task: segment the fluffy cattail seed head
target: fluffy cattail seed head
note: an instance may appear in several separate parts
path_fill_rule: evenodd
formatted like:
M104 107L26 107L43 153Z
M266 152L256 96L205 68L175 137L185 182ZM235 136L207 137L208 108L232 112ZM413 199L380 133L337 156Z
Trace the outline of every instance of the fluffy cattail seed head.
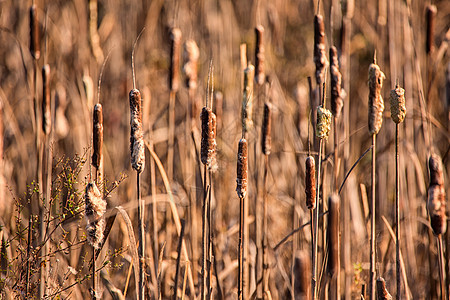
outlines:
M430 218L431 226L435 235L437 236L446 232L446 195L445 191L443 174L442 163L440 157L434 154L429 158L428 164L430 175L430 185L428 191L428 196L427 207Z
M87 229L87 240L95 249L99 249L103 239L103 234L105 223L103 216L106 210L106 201L102 199L101 194L94 182L91 182L87 184L85 192L85 214L87 222L86 231Z
M381 128L382 122L383 121L382 116L384 109L384 103L383 99L381 95L381 90L385 76L378 65L376 63L372 63L369 67L369 74L368 78L369 88L368 118L369 131L370 135L378 134L378 133Z
M391 117L394 122L398 124L399 123L403 122L404 119L406 114L405 94L405 90L402 88L397 84L395 89L391 90L390 97L391 113Z
M248 169L248 144L246 139L242 138L239 142L238 150L237 163L237 179L236 177L237 186L236 190L239 198L243 198L246 196L247 192Z
M264 111L262 127L262 134L261 132L262 137L261 141L262 151L264 155L269 155L271 151L271 104L267 102L264 105Z
M264 84L265 79L265 75L264 64L265 59L264 36L264 27L261 25L259 25L255 27L256 42L255 53L255 80L258 85L260 85Z
M37 60L40 58L40 35L39 24L36 5L33 4L30 8L30 25L30 42L29 49L30 47L30 52L34 59Z
M384 279L385 278L379 277L377 280L376 284L377 292L377 299L380 300L392 300L392 296L389 293L386 287L386 283Z
M97 169L99 169L101 165L102 154L103 136L103 120L102 105L98 103L94 106L93 119L93 146L92 165Z
M184 47L184 59L185 63L183 68L186 78L186 88L194 90L197 88L198 70L199 48L194 40L190 39L185 42Z
M427 28L426 43L426 53L428 54L434 50L434 43L435 23L435 18L437 13L437 9L435 5L429 4L426 8L426 24Z
M208 168L215 168L216 164L216 115L212 112L211 108L203 107L202 111L200 116L202 125L201 153L201 159L202 163L208 166Z
M47 64L45 64L42 69L43 90L42 109L42 128L45 134L49 134L51 129L51 105L50 100L51 102L50 93L50 66Z
M169 82L170 90L176 92L179 88L179 68L180 60L181 40L181 36L182 36L180 28L172 28L170 34L171 50L170 59L171 59L170 63L170 67Z
M319 138L323 138L327 139L330 131L331 129L331 125L332 113L328 110L327 109L322 107L323 106L318 106L317 111L317 117L316 136Z
M252 128L253 124L252 120L253 98L253 86L254 74L255 70L254 66L250 64L244 71L244 87L243 91L242 114L242 122L243 132L247 132Z
M330 55L330 60L331 64L330 68L331 80L331 110L333 115L337 118L339 118L343 107L343 91L341 87L342 83L342 76L339 69L339 63L337 51L336 47L332 46L329 51Z
M140 91L136 89L132 89L129 94L130 108L130 125L131 127L130 140L131 162L133 169L140 173L143 171L145 164L144 139L143 141L142 113L141 96Z
M438 155L434 154L433 154L429 157L428 164L430 176L430 186L435 185L444 185L443 167L442 164L441 159Z
M315 15L314 20L314 62L316 66L316 71L315 75L317 84L320 85L324 83L325 75L325 70L327 66L328 68L329 63L326 56L325 41L325 31L323 19L323 15Z
M306 251L302 250L295 253L293 273L295 278L294 285L294 290L295 300L307 300L311 298L310 293L311 295L311 277L310 279L311 271L311 261L310 257Z
M316 190L315 169L315 162L314 157L310 156L306 157L305 166L306 171L305 178L305 184L306 202L307 208L311 210L316 208Z
M328 218L328 226L327 235L328 239L329 251L327 267L327 271L330 277L333 277L340 268L340 263L339 259L340 255L340 247L339 230L340 208L340 197L336 194L332 194L328 200L328 207L329 211Z

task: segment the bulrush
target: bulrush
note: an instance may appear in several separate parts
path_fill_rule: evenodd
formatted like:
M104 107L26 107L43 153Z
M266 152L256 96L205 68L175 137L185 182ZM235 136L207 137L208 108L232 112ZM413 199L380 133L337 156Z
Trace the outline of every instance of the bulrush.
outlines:
M426 53L428 54L434 50L434 43L435 23L436 15L437 13L437 9L435 5L429 4L426 8L426 31L427 29L426 36Z
M303 251L297 251L295 254L293 271L295 280L294 281L294 300L308 300L312 297L310 295L311 293L311 286L310 284L311 280L310 276L311 272L311 262L310 257L307 252Z
M332 46L329 51L331 64L330 68L331 80L331 112L336 118L340 117L343 106L343 101L344 95L343 91L341 87L342 81L342 76L339 69L339 62L336 47Z
M100 249L101 243L103 239L103 233L105 225L105 221L103 217L105 212L107 203L103 200L100 192L94 182L91 182L87 184L85 192L85 214L87 222L86 230L87 232L87 239L91 246L96 249Z
M181 36L182 36L180 28L172 28L170 34L171 47L170 66L169 82L170 90L176 92L179 88L179 68L180 60L181 40Z
M385 75L375 61L369 67L368 75L369 91L368 118L368 123L370 136L378 133L381 128L383 119L382 120L382 116L384 109L384 103L383 99L381 95L381 90L383 83L384 78L385 80Z
M131 127L130 140L131 162L133 169L140 173L143 171L145 165L145 161L144 142L143 137L141 100L141 96L140 91L136 89L132 89L129 94L130 108L130 123Z
M217 166L216 159L216 116L209 107L203 107L202 111L200 116L202 125L201 153L201 160L203 164L207 165L209 169L213 169Z
M379 277L377 280L376 284L377 292L377 299L380 300L392 300L392 297L388 291L386 287L386 283L384 279L385 278Z
M435 235L438 236L446 232L446 197L443 174L442 164L441 160L439 156L434 154L429 157L428 164L430 176L430 184L428 190L428 198L427 207L430 218L431 226Z
M258 85L260 85L264 84L265 76L265 70L264 65L265 59L264 36L264 27L261 25L259 25L255 27L256 44L255 51L255 80Z
M242 123L243 133L248 132L252 128L253 124L252 118L253 100L253 86L254 74L255 70L254 66L250 64L244 71L244 86L243 90L242 113Z
M98 103L94 106L93 119L93 147L92 164L97 170L100 169L102 156L103 134L103 120L102 105Z
M32 5L31 5L29 13L30 13L30 21L29 19L30 25L29 23L30 29L30 42L29 49L30 47L30 52L34 59L37 60L40 58L40 35L39 24L36 5L34 4Z
M246 195L247 191L248 169L248 144L246 139L242 138L239 142L238 150L237 163L237 179L236 177L237 186L236 190L239 197L243 199Z
M405 90L402 88L397 84L395 88L396 89L391 90L390 97L391 113L391 117L393 121L397 124L403 122L404 119L406 114L405 94Z
M328 67L329 63L326 56L325 43L325 32L323 19L323 15L315 15L314 20L314 62L316 66L316 71L315 75L316 77L316 81L319 86L324 83L325 75L325 69Z
M329 247L329 251L327 267L327 271L329 276L331 277L335 276L338 272L340 268L340 263L339 259L340 253L339 224L340 216L340 199L338 194L332 194L328 199L328 211L329 209L328 222L327 237Z
M51 105L50 100L51 102L50 93L50 66L47 64L45 64L42 69L43 90L42 109L42 129L46 135L50 133L52 120L51 119Z
M332 113L328 110L327 109L322 107L323 106L319 106L317 109L317 121L316 132L316 136L321 139L327 139L330 131L331 129L331 125Z
M183 69L186 79L185 78L186 87L191 90L195 90L197 88L198 70L199 49L195 41L190 39L185 42L184 47L183 55L185 64L184 63Z
M306 204L307 208L311 210L315 209L316 205L316 190L315 169L315 161L313 156L309 156L306 158L305 165L306 172L305 177L305 182Z
M269 155L271 151L271 104L267 101L264 105L264 111L262 127L261 132L262 137L261 141L262 151L264 155Z

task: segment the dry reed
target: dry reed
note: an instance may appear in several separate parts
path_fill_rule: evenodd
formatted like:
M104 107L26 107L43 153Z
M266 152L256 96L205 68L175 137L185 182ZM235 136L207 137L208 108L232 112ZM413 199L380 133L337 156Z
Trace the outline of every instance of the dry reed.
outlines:
M190 90L196 90L197 86L198 73L198 69L199 49L195 41L190 39L185 42L184 47L183 56L185 63L183 69L185 75L185 79L186 87Z
M324 84L325 76L325 71L329 64L326 56L325 37L325 30L324 23L322 15L315 15L314 20L314 61L316 68L315 75L317 84L320 88L323 82Z
M329 110L320 106L317 109L317 119L316 132L316 136L321 139L328 139L329 134L331 130L331 126L332 114Z
M169 83L170 91L174 92L178 91L180 83L179 82L179 71L181 44L181 36L182 36L180 28L172 28L170 34L170 43L171 41L170 49L171 53L170 54L170 62Z
M294 300L309 300L311 297L311 287L310 283L311 279L310 277L311 271L311 262L310 257L306 251L297 251L295 254L293 271L295 280L294 281Z
M442 164L440 157L435 154L430 156L428 163L430 178L430 182L428 192L428 198L427 207L430 218L431 226L435 235L438 236L442 234L446 231L446 198Z
M311 210L315 209L316 205L316 192L315 165L315 161L313 156L309 156L306 158L305 165L305 184L306 204L307 208Z
M87 224L86 228L87 234L87 239L93 248L99 249L103 238L103 232L105 224L103 217L106 210L106 201L102 199L101 193L94 181L87 184L84 197L85 199L85 213Z
M256 44L255 51L255 81L259 86L263 85L265 80L265 59L264 36L264 27L261 25L259 25L255 27Z
M211 108L204 106L200 115L202 126L201 151L201 159L202 163L208 167L208 169L214 170L217 166L216 159L216 145L217 147L216 138L216 115L212 112Z
M98 170L100 170L102 158L103 136L103 112L101 104L97 103L94 107L93 120L93 146L92 165Z
M264 105L264 110L263 121L261 129L261 134L262 138L261 141L262 153L265 155L269 155L271 151L271 104L267 102Z
M140 173L144 170L145 164L144 139L143 141L142 115L141 95L140 91L136 89L132 89L129 94L130 108L130 127L131 125L130 140L131 164L134 170Z
M377 299L380 300L392 300L392 297L388 291L386 287L386 283L384 279L385 278L379 277L376 284L377 286L377 295L378 295Z
M47 64L45 64L42 69L43 90L42 109L42 129L44 133L44 134L48 135L50 133L52 120L51 119L51 114L50 91L50 66Z
M397 124L403 122L404 119L406 115L405 92L406 91L397 84L395 88L396 89L391 90L390 97L391 113L391 117L393 121Z
M244 86L243 90L242 111L242 120L243 136L253 127L252 115L253 105L253 84L255 69L253 65L249 64L247 68L244 71Z
M332 46L329 51L331 66L330 64L331 94L331 111L333 115L337 118L339 118L344 104L343 101L343 91L341 87L342 83L342 76L339 69L339 64L338 55L336 47Z
M434 50L435 46L434 38L435 32L435 22L437 11L437 9L435 5L429 4L426 8L426 53L428 54Z
M30 52L32 56L37 61L40 57L40 32L37 8L35 4L32 4L29 11L30 23L29 25L30 29L30 42L29 46Z

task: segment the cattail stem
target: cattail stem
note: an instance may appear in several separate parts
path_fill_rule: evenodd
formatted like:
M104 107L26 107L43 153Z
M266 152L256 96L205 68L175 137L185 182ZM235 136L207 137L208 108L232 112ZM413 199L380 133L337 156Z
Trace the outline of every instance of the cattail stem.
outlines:
M446 297L445 278L445 268L444 253L442 240L442 236L441 234L437 236L438 251L439 259L439 274L440 280L441 294L441 298L442 300L447 299Z
M155 260L154 258L155 266L155 271L158 275L158 266L159 259L158 257L159 253L159 249L158 226L157 213L156 190L156 185L155 166L155 162L153 158L154 157L150 157L150 178L151 184L152 206L152 211L153 233L153 244L154 250L153 248ZM151 149L153 149L153 144L151 140L150 145Z
M95 271L96 273L96 267L95 263L96 259L95 252L96 254L95 247L92 247L93 252L92 257L92 292L91 290L92 295L92 299L95 300L97 299L96 294L96 276Z
M375 300L375 295L376 287L375 283L376 279L376 272L375 248L376 244L375 237L375 211L376 189L376 134L372 134L372 171L371 178L372 186L371 209L371 232L370 255L370 279L369 283L370 297L371 300Z
M140 173L136 171L137 175L137 190L138 206L138 210L139 244L139 299L144 300L144 287L145 279L144 275L145 263L145 253L144 255L145 245L144 216L144 204L141 198L140 185Z
M319 203L320 195L319 189L320 185L321 171L322 151L323 147L323 141L322 137L319 141L318 164L317 170L316 191L316 205L315 209L314 228L314 241L313 264L312 284L313 298L314 300L318 299L318 283L317 279L318 259L318 231L319 209L320 207Z
M238 249L239 247L238 256L238 270L239 274L238 279L238 299L241 300L243 299L242 295L243 277L243 252L244 230L244 205L245 197L239 197L240 202L239 229L239 242Z
M337 194L339 187L338 183L339 163L339 151L338 146L339 140L338 142L339 137L338 128L338 118L334 116L333 117L333 121L334 141L334 190Z
M173 180L173 166L174 150L175 118L175 100L176 92L174 91L170 91L169 100L169 109L168 107L169 116L168 121L169 119L168 144L167 161L168 163L167 172L169 180Z
M395 134L395 149L396 171L396 198L395 202L396 218L396 276L397 292L396 299L399 300L401 293L401 279L400 274L401 270L400 259L400 219L399 196L399 163L398 140L398 123L396 123Z
M203 300L207 299L206 298L207 292L207 278L206 274L207 270L207 259L208 249L207 226L207 209L208 211L207 202L207 192L208 194L207 187L207 166L205 163L204 168L204 176L203 187L204 195L203 193L202 222L202 268L201 275L202 279L201 290L201 296Z
M267 246L268 240L267 235L268 237L268 209L267 188L268 162L268 155L264 155L264 164L263 199L263 223L262 246L262 273L263 285L262 283L263 289L263 295L265 295L269 290L268 282L269 278Z

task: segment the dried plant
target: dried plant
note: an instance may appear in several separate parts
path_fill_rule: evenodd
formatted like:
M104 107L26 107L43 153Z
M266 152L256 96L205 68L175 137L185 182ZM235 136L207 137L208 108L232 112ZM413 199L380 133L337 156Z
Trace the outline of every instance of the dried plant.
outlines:
M184 50L183 54L185 65L184 63L183 69L185 76L186 87L191 90L196 90L197 86L198 72L198 61L200 53L199 54L199 49L195 41L189 38L184 44Z
M316 208L316 192L315 165L315 161L313 156L308 156L305 161L305 187L306 201L306 205L308 209L313 210Z
M253 104L253 83L255 70L254 66L250 64L244 71L244 87L243 91L242 110L242 115L241 117L242 121L242 125L244 136L253 126L252 116Z
M216 116L209 107L203 107L202 111L200 116L202 125L201 153L201 159L202 163L208 167L208 169L214 170L217 168L216 157L216 145L217 147L216 138Z
M368 79L369 87L369 103L368 105L369 109L368 118L369 134L372 135L377 134L381 128L382 122L383 121L382 116L384 109L384 103L383 99L381 95L381 90L385 76L375 61L369 67L369 75Z
M332 114L329 110L320 106L317 109L317 119L316 132L316 136L321 139L327 139L331 130L331 126Z
M242 138L239 142L238 150L237 163L237 179L236 177L237 186L236 190L239 198L243 198L247 195L248 173L248 144L246 139Z
M426 53L428 54L434 50L435 44L434 40L435 30L435 22L437 11L437 9L435 5L429 4L426 8Z
M391 117L393 121L397 124L402 122L405 119L406 113L405 92L406 91L402 88L397 84L395 88L396 89L391 90L390 97L391 113Z
M429 157L428 163L430 178L430 184L428 190L428 196L427 207L431 222L431 226L435 235L437 236L443 234L446 230L446 200L445 187L443 178L443 174L442 163L440 157L434 154Z
M129 94L130 108L130 124L131 128L130 139L131 163L134 170L140 173L144 170L145 164L144 139L143 141L142 113L141 96L140 91L136 89L132 89Z
M343 103L344 93L341 87L342 83L342 76L339 69L339 64L338 55L336 47L332 46L329 51L330 55L330 59L331 65L330 64L331 94L331 111L333 115L337 118L339 118L343 107Z
M271 151L271 104L267 101L264 105L264 110L263 121L261 129L261 133L262 139L261 138L262 153L265 155L269 155Z
M377 299L380 300L392 300L392 296L389 293L386 287L386 283L384 279L385 278L379 277L376 284L377 286L377 295L378 295Z
M51 105L50 100L51 102L50 95L50 66L47 64L45 64L42 69L43 90L42 109L42 128L44 132L47 136L50 132L52 119L51 121Z
M171 45L170 46L171 51L170 56L170 65L169 84L170 90L174 92L178 91L180 83L179 82L180 55L181 47L181 38L182 36L180 28L172 28L170 34L170 41Z
M34 4L30 6L29 15L30 21L29 19L30 35L30 42L29 46L30 52L32 56L37 61L40 57L40 32L37 8L35 4Z
M264 27L261 25L259 25L255 27L256 44L255 51L255 80L258 85L263 85L265 80L265 59L264 36Z
M294 300L309 300L311 297L311 287L310 283L311 279L310 277L311 271L311 262L310 257L306 251L297 251L295 254L293 271L295 280L294 281Z
M316 70L315 75L317 84L320 88L325 81L325 73L327 66L328 68L329 63L326 56L325 37L325 30L324 23L322 15L315 15L314 20L314 62L316 66Z
M92 164L98 171L101 166L102 157L103 137L103 112L102 105L98 103L94 106L93 119L93 147Z

